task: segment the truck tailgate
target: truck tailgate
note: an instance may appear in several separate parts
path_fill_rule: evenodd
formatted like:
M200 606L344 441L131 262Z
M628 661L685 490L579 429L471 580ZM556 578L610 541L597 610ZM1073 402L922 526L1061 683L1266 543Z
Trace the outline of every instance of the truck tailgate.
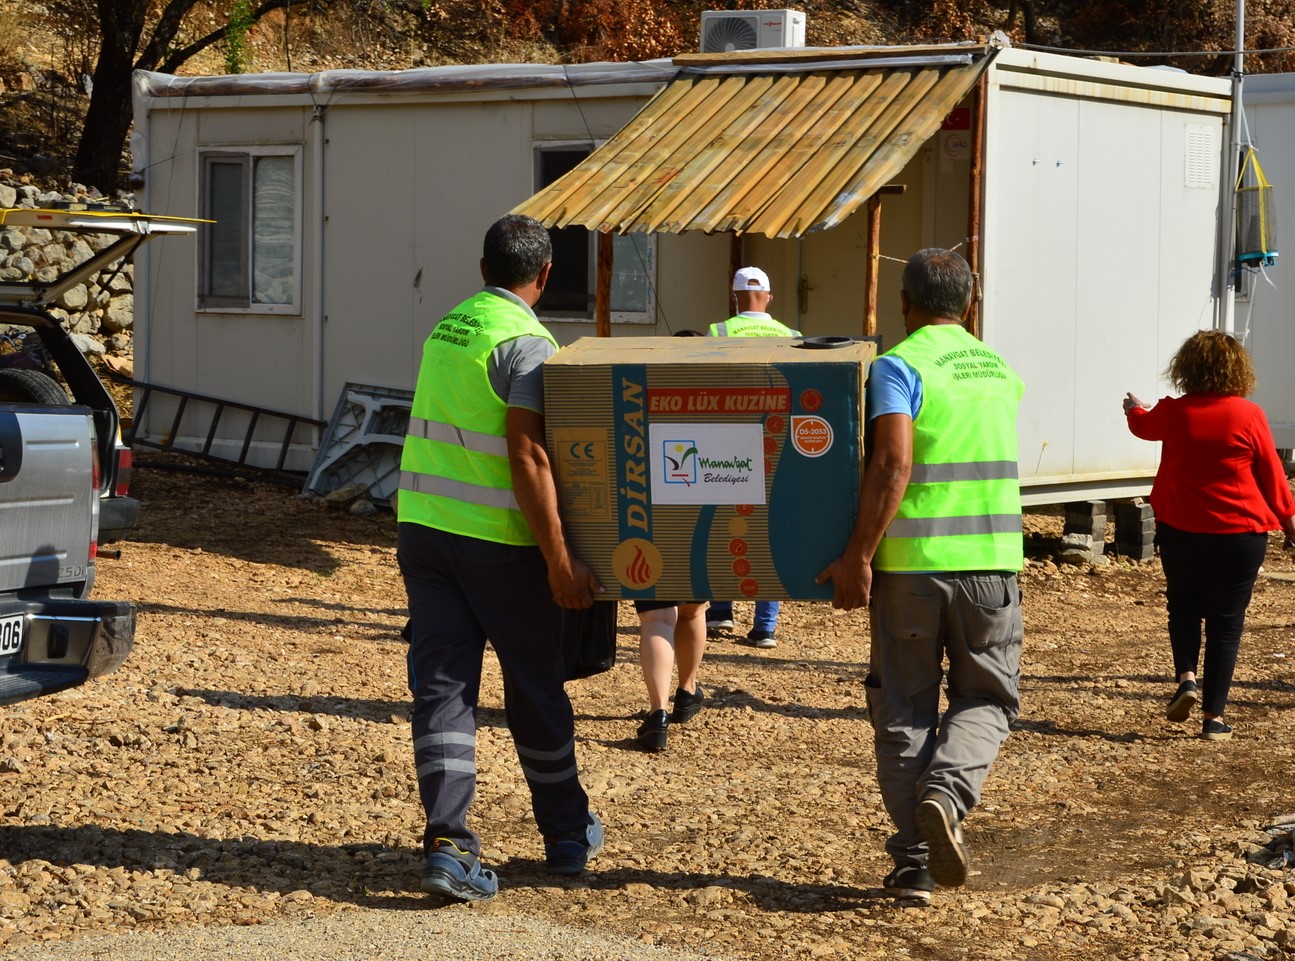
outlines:
M89 408L8 404L0 406L0 592L68 587L79 596L88 591L93 575L91 543L97 539L99 500L94 484L94 426Z

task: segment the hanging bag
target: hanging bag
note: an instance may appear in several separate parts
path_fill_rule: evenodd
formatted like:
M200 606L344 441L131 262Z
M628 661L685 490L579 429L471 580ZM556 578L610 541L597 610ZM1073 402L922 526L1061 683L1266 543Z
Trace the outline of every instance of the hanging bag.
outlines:
M617 601L595 601L590 609L564 609L562 613L562 650L564 662L565 680L569 681L592 676L610 670L616 663Z
M1267 181L1259 162L1257 152L1253 146L1247 146L1236 184L1236 260L1242 264L1255 264L1272 265L1277 255L1275 229L1273 186Z

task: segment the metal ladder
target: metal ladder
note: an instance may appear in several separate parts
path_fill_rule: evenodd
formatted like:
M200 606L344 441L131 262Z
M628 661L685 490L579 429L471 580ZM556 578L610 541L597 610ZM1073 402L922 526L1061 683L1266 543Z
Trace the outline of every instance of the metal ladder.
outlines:
M328 423L322 420L183 390L138 381L109 370L108 375L113 381L130 387L139 393L128 435L124 440L127 446L180 454L233 468L237 474L300 489L307 472L285 470L284 465L298 430L322 430ZM154 394L177 398L176 410L169 430L160 441L138 436L133 425L142 423ZM213 453L212 449L222 418L228 410L249 414L249 420L238 456L234 458ZM250 464L247 460L258 426L282 422L283 434L274 468ZM204 442L199 450L173 444L192 403L195 417L210 411L211 419ZM302 439L313 448L314 437ZM144 464L137 462L137 466L159 466Z

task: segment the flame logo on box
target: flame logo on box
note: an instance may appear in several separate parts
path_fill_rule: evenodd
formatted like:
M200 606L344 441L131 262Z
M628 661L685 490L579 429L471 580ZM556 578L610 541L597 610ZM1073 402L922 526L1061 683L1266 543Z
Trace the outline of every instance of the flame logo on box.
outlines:
M655 544L642 538L630 538L617 545L612 554L612 566L615 577L623 586L635 590L642 590L650 588L660 579L664 565L662 554Z

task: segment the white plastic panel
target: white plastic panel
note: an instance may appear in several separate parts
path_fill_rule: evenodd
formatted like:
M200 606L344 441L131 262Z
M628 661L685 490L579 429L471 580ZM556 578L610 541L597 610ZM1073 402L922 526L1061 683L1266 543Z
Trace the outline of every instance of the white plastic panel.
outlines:
M984 284L985 288L984 336L1022 375L1028 387L1020 421L1022 479L1026 492L1060 491L1053 500L1146 493L1158 462L1159 446L1135 439L1127 431L1120 401L1127 390L1151 401L1170 392L1162 375L1173 352L1190 333L1213 322L1211 291L1218 192L1199 170L1201 128L1218 133L1222 123L1217 115L994 86L987 135Z

